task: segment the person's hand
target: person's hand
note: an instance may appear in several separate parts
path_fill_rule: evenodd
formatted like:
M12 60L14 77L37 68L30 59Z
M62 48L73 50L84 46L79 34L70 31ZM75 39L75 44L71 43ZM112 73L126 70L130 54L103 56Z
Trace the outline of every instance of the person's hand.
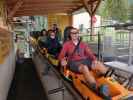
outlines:
M98 73L99 73L100 62L96 60L92 62L92 66L93 72Z
M102 63L98 62L100 61L95 60L94 62L93 60L92 66L94 66L94 67Z
M61 60L61 66L66 66L67 64L67 62L65 58Z
M99 73L99 72L103 74L105 74L107 72L108 68L104 66L104 64L99 61L95 60L97 61L93 61L92 66L93 66L92 69L93 67L95 71Z

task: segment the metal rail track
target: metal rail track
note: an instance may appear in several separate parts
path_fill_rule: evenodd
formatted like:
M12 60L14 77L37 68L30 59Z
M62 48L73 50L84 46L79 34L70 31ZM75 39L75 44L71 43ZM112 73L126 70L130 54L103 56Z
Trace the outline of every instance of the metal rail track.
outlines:
M83 98L76 90L72 85L72 84L69 83L71 82L66 81L59 71L48 61L46 57L45 57L38 51L34 53L32 59L33 57L33 60L36 64L36 62L35 58L34 60L35 56L39 56L39 58L43 61L45 61L43 62L49 64L51 72L52 70L57 77L59 81L60 80L62 82L63 86L58 88L53 89L48 91L46 89L45 91L47 95L53 94L61 91L65 91L63 90L66 89L68 90L71 95L72 93L72 95L74 99L75 100L83 100ZM46 86L45 84L44 86Z

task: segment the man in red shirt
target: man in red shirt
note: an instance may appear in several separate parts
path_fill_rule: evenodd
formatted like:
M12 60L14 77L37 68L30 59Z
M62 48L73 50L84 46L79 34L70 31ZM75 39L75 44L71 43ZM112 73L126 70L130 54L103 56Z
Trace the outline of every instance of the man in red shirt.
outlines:
M77 72L82 73L87 82L88 84L89 82L89 86L91 86L95 88L96 88L96 81L92 74L91 74L89 69L91 69L93 71L95 70L97 72L101 72L99 73L105 74L107 70L101 63L97 61L96 57L94 55L91 50L86 43L82 42L82 41L79 43L80 40L79 39L78 33L79 33L77 29L76 28L72 28L70 31L69 36L70 34L70 40L69 40L66 42L64 44L59 56L59 60L60 60L62 66L69 66L69 69L74 72ZM74 50L77 45L79 46ZM67 61L66 59L67 56Z

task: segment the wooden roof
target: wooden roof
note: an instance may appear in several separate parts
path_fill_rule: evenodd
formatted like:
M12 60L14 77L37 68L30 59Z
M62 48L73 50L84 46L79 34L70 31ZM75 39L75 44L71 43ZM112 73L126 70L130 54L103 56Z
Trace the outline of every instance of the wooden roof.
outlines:
M72 13L72 12L77 10L87 5L91 4L91 5L95 3L95 4L99 4L97 3L102 0L6 0L7 1L8 17L21 16L27 16L40 15L44 15L50 13ZM87 10L89 8L89 9L93 10L92 7L88 7L88 8L86 6Z

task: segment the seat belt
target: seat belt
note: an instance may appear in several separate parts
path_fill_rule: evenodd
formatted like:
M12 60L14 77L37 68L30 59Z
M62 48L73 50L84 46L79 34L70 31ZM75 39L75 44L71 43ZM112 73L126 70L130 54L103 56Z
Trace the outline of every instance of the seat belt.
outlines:
M75 48L70 56L74 56L73 55L79 47L81 40L80 38L79 41Z

